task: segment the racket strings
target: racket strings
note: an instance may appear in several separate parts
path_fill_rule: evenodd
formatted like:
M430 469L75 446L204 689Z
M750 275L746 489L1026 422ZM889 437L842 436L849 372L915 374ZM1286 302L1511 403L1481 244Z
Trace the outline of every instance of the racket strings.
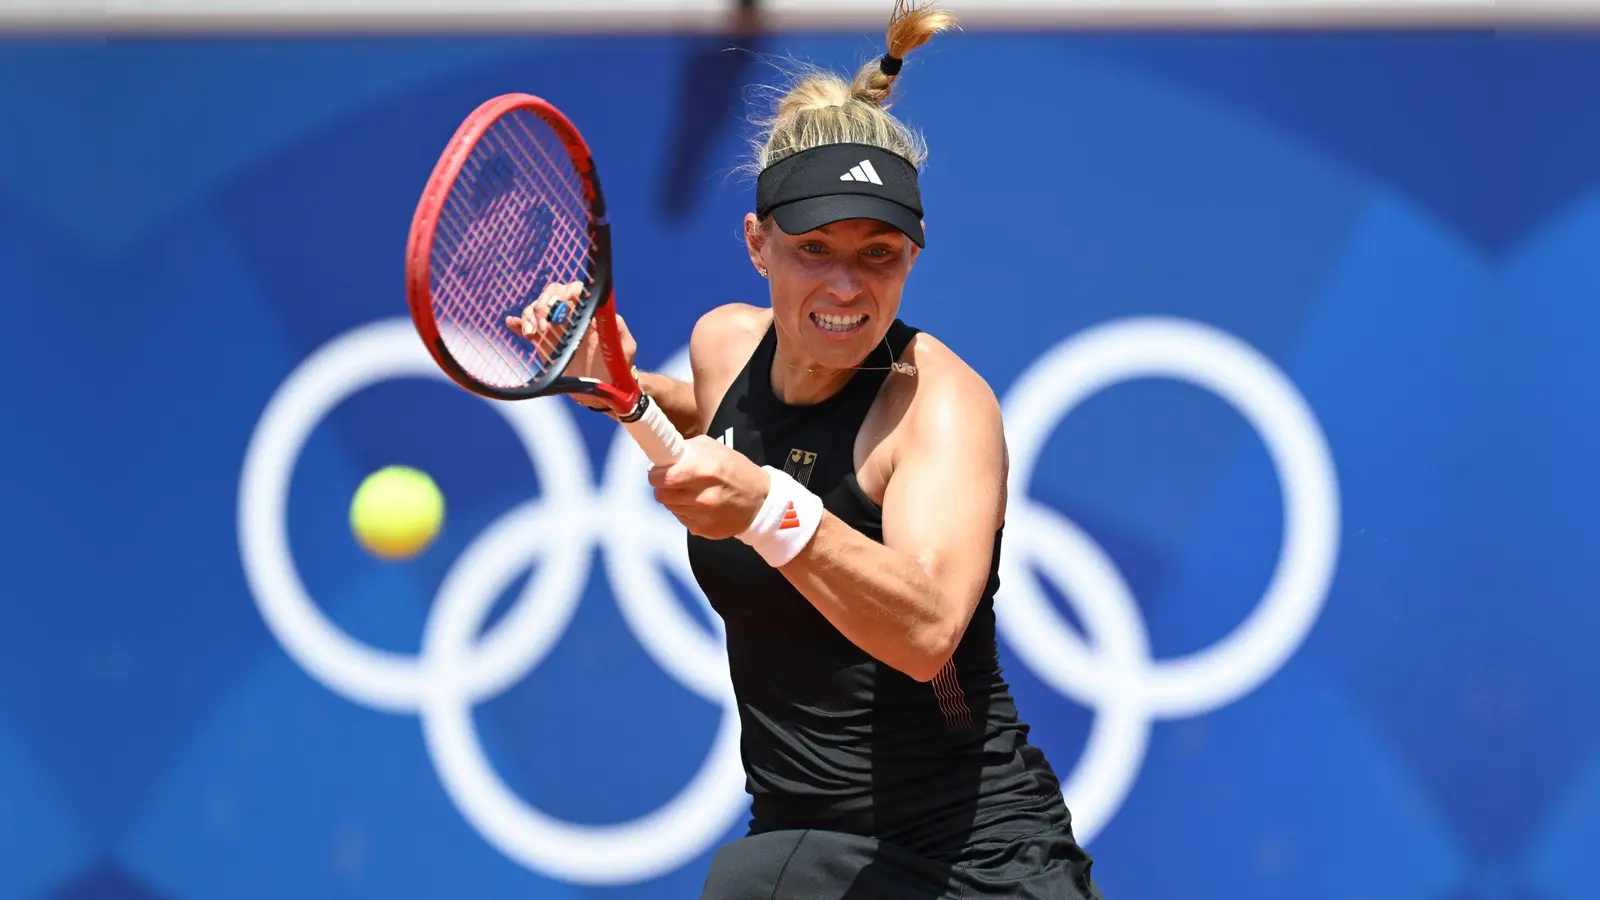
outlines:
M515 183L519 171L543 174L524 160L509 162L509 152L518 149L493 131L481 142L485 154L474 175L489 176L483 183L454 194L450 198L457 214L446 222L446 232L456 239L455 250L466 249L466 255L456 261L453 274L478 273L504 281L501 291L482 291L474 284L456 284L457 290L446 294L445 314L459 329L485 339L468 342L480 363L489 363L482 348L487 347L500 365L489 365L485 372L508 384L525 383L544 369L550 356L528 358L525 351L502 336L503 321L496 311L508 301L531 294L539 270L530 264L528 243L537 243L542 235L546 244L552 243L551 229L560 216L552 215L537 200L561 197L547 178L539 178L539 190L532 195ZM482 190L500 192L485 208L471 209ZM469 224L465 231L453 227L458 220ZM475 302L470 305L460 302L464 298ZM546 212L541 223L539 211Z
M481 138L446 200L438 220L432 271L435 316L447 344L460 363L485 382L508 387L521 386L546 373L562 349L569 329L566 323L551 325L535 344L515 336L505 326L506 315L517 316L549 283L590 282L589 206L564 147L552 153L547 144L560 138L532 114L518 111L501 119Z
M496 216L502 210L479 209L475 216L470 209L473 185L468 183L465 190L453 191L446 203L445 214L440 217L438 231L442 236L435 247L443 252L433 274L435 278L434 303L442 333L456 337L452 350L474 375L504 386L514 383L522 376L534 375L527 360L520 359L513 345L493 339L491 330L485 328L478 302L485 292L481 282L490 282L504 269L503 221L514 219L516 214ZM498 265L490 264L488 257L499 254ZM466 359L460 351L469 351L472 359Z
M588 202L582 193L581 185L571 168L564 150L558 153L560 162L550 154L545 141L539 140L527 123L528 115L511 121L510 125L517 128L527 140L518 150L530 145L539 151L545 166L531 165L530 170L541 178L542 186L550 189L551 195L560 197L548 176L554 173L571 174L572 178L562 185L566 190L566 199L572 200L568 221L587 223ZM556 259L574 259L581 264L576 277L558 279L564 284L573 281L589 282L589 236L587 227L566 230L553 236L548 255ZM537 345L552 360L566 342L572 317L570 311L567 319L541 332Z
M585 229L569 229L556 237L559 243L552 248L552 255L559 259L577 258L581 265L581 279L563 279L561 283L569 283L573 280L589 281L589 230ZM545 173L572 173L565 150L557 153L562 163L552 157L545 141L540 141L528 127L527 116L510 122L544 158L545 167L532 167L546 185L550 185ZM538 345L552 360L563 349L575 311L568 311L568 317L539 335ZM581 185L573 172L573 177L565 184L566 194L573 202L570 221L587 221L589 202L583 194Z
M585 223L582 227L569 228L552 234L546 255L547 259L575 261L578 270L569 274L580 277L560 278L561 283L589 280L589 262L588 203L582 192L581 185L564 150L557 154L559 161L550 153L545 141L539 140L534 128L529 127L529 119L537 121L533 116L525 115L508 119L508 125L517 129L526 140L514 148L523 152L530 145L539 151L544 165L540 166L537 161L529 160L528 170L540 178L541 185L553 199L571 201L558 221ZM570 318L541 333L540 347L552 358L566 340ZM541 126L537 130L559 140L558 136ZM561 181L559 185L552 183L552 176ZM542 291L543 284L534 287Z
M483 251L473 254L469 248L467 257L435 273L434 304L442 335L460 362L476 376L496 385L508 386L528 381L537 374L537 360L527 360L510 342L497 339L474 299L486 293L481 284L490 275ZM459 244L468 248L491 246L497 241L470 230L460 237Z

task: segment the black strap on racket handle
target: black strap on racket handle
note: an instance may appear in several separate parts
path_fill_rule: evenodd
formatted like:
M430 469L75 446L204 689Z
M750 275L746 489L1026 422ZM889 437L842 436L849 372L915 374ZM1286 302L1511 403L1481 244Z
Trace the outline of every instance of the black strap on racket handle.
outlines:
M633 411L625 415L621 415L617 416L617 421L624 423L631 423L640 420L647 411L651 402L649 395L641 391L640 398Z

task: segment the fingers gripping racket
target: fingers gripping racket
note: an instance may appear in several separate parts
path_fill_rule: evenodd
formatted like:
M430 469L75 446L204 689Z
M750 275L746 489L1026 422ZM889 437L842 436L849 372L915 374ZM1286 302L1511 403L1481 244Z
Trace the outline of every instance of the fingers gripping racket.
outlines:
M483 103L461 124L432 173L414 215L407 248L407 294L414 325L433 358L458 385L481 396L501 400L519 400L563 393L584 393L603 400L655 464L668 464L682 453L683 437L641 389L623 352L613 295L609 222L596 168L587 144L569 120L549 102L527 94L505 94ZM576 303L556 305L536 340L525 339L506 327L507 316L518 316L550 283L585 285ZM610 383L593 378L562 375L589 328L595 328Z

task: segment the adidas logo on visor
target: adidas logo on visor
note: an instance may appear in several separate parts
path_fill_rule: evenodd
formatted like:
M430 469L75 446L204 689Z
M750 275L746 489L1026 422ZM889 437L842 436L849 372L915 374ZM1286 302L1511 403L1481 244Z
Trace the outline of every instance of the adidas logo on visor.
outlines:
M840 176L840 181L853 181L870 183L878 185L884 185L869 160L863 160L857 165L852 167L851 170Z

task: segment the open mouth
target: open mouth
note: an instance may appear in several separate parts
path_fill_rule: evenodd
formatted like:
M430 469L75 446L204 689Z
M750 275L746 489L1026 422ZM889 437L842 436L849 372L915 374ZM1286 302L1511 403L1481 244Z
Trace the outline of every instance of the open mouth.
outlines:
M821 329L830 333L839 334L847 334L858 330L863 327L868 318L867 314L837 315L816 313L812 312L810 316L811 320Z

